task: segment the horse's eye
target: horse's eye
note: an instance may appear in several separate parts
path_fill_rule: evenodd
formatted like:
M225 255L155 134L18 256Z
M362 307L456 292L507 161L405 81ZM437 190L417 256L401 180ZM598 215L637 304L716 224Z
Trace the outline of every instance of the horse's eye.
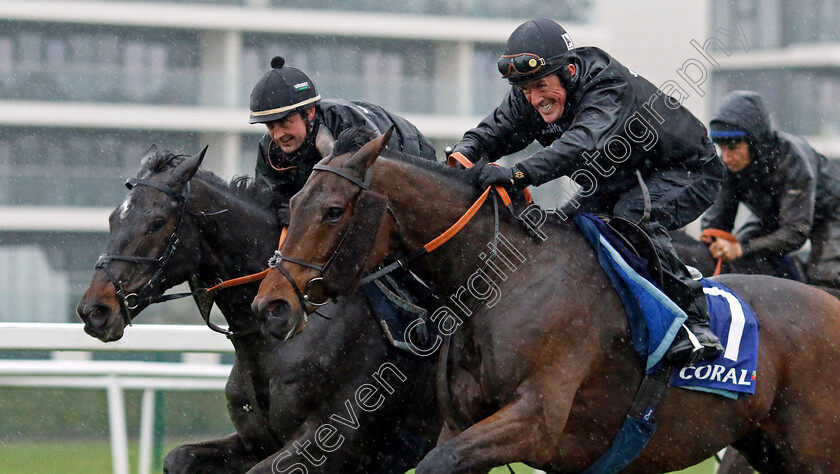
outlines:
M337 222L342 216L344 212L344 209L340 207L330 207L326 212L324 216L325 221L333 222Z
M154 233L161 230L165 225L167 220L163 219L155 219L155 220L149 227L147 233L150 234Z

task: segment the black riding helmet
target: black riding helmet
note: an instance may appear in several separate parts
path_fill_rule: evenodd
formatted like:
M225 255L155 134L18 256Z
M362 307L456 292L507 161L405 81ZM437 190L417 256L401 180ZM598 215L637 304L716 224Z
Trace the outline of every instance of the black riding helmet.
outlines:
M504 52L498 62L498 68L503 77L508 79L510 85L519 85L536 80L554 73L558 74L563 85L568 89L571 84L571 78L568 71L568 65L576 59L573 42L564 28L552 20L544 19L536 19L528 21L517 27L507 40Z
M264 74L254 87L250 97L250 112L249 123L265 123L280 120L294 113L316 106L321 99L311 79L303 72L297 68L286 66L284 58L278 56L271 59L271 70Z

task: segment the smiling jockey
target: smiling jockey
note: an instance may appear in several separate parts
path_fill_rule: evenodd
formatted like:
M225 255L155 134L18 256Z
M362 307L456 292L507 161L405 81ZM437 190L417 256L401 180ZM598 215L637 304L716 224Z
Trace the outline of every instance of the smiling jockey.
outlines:
M563 207L564 212L585 212L640 221L644 211L643 191L634 173L640 172L650 193L651 207L650 221L645 228L662 262L665 291L688 315L686 325L703 347L696 350L686 331L680 331L666 358L678 365L714 358L723 351L720 342L710 329L706 299L700 283L693 280L673 249L666 231L681 228L698 218L712 203L721 185L724 169L703 124L678 102L598 48L590 47L575 48L567 32L555 22L545 19L526 21L511 34L498 64L501 74L512 86L504 101L475 128L468 131L454 149L474 161L481 159L492 161L523 149L535 140L545 147L511 168L481 164L476 175L480 188L498 184L517 190L533 184L537 186L563 176L569 176L583 187L574 198Z

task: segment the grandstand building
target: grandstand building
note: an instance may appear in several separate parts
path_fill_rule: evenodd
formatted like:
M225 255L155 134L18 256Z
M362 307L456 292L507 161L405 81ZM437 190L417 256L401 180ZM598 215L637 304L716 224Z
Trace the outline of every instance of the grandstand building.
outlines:
M534 0L363 0L293 2L289 0L0 0L0 248L6 262L27 262L15 255L36 253L40 275L27 272L27 284L0 289L0 298L30 300L52 290L67 293L53 305L51 321L74 321L73 307L90 280L94 262L107 243L107 215L125 196L124 180L136 173L142 152L153 143L176 152L193 154L206 144L211 145L204 167L226 178L253 173L256 144L265 127L247 124L249 91L276 54L312 75L322 96L371 101L406 117L436 143L438 155L497 105L508 87L494 65L507 37L525 18L549 17L565 25L577 45L600 46L656 84L675 82L688 93L684 103L705 122L716 98L732 87L754 87L780 101L770 104L783 129L812 136L819 150L840 157L840 120L831 107L840 100L840 48L834 28L840 18L836 1L808 1L818 13L777 0L771 2L706 0L675 3L666 1L572 0L561 2ZM691 42L703 45L722 28L734 32L738 20L748 34L749 51L729 43L730 56L709 47L715 66ZM27 313L25 304L0 306L0 321L45 320ZM0 281L21 278L21 269L8 265L0 269ZM819 28L808 29L806 14L819 16ZM559 194L541 192L537 195L555 205ZM690 59L706 65L699 70Z

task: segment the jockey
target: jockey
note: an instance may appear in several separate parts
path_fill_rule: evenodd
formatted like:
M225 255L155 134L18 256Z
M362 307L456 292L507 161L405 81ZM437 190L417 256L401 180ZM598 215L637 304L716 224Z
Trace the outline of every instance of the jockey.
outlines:
M396 127L388 144L388 148L429 159L435 160L434 146L410 122L375 105L359 101L350 101L335 99L321 99L312 80L303 72L297 68L286 66L284 58L275 56L271 61L271 70L264 74L254 87L250 97L250 123L264 123L268 131L260 140L255 173L256 179L271 187L288 199L301 189L309 176L314 165L322 158L316 148L316 137L320 135L334 141L342 131L352 128L367 127L381 134L388 130L392 125Z
M736 242L704 237L713 256L725 260L766 258L773 262L798 249L810 238L812 247L809 258L808 276L811 283L840 288L840 166L816 152L803 138L771 129L769 115L760 94L750 91L733 91L725 96L710 122L710 136L720 147L723 160L728 169L721 192L702 220L702 227L730 231L733 227L739 203L743 203L756 217L743 227Z
M491 161L523 149L535 140L545 147L511 168L480 164L476 176L480 188L498 184L517 190L530 185L537 186L567 175L582 186L574 198L563 206L564 212L586 212L640 221L644 211L643 193L635 173L640 172L650 193L652 207L649 224L644 227L662 261L666 293L689 315L686 325L703 347L696 349L686 331L680 331L666 358L672 365L690 364L715 357L723 351L720 342L710 329L706 300L700 283L692 279L686 267L676 255L666 230L678 229L697 219L712 203L721 185L724 169L702 123L678 102L598 48L590 47L575 48L565 29L551 20L537 19L525 22L512 33L498 62L499 72L513 85L502 103L475 128L468 131L454 149L474 161L481 159Z
M363 128L371 140L395 126L386 148L431 160L436 160L434 146L413 124L402 117L391 113L376 105L355 100L321 99L311 79L299 69L285 65L284 57L274 57L271 61L271 70L264 74L254 87L250 97L250 123L264 123L267 129L259 144L255 175L256 181L268 187L275 197L274 205L278 207L283 222L289 199L302 188L325 151L319 144L327 140L331 152L333 142L346 130ZM361 286L371 303L374 314L388 327L382 329L390 334L389 340L401 339L405 332L403 326L418 316L405 308L429 296L407 273L400 269L390 275L386 282L377 280ZM414 340L424 341L427 325L420 325ZM394 292L389 296L381 286L386 286ZM400 303L393 303L397 299L403 299Z

